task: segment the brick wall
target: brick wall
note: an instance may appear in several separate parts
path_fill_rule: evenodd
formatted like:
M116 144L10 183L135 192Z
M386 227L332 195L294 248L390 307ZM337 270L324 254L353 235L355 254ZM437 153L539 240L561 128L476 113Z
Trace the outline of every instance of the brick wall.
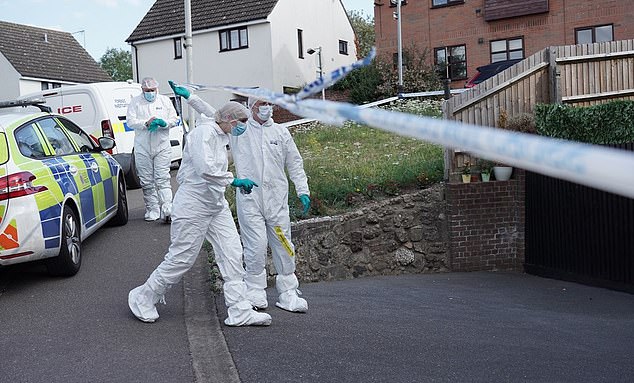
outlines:
M523 170L513 169L513 179L506 181L477 182L465 183L448 183L446 191L448 231L448 242L450 257L450 270L455 271L504 270L523 271L525 250L524 239L525 214L524 209L525 176Z
M460 45L466 45L467 57L467 77L473 76L475 68L490 63L490 40L524 37L524 57L527 57L548 46L569 45L575 44L575 28L613 24L615 41L634 37L634 0L580 0L550 1L548 13L497 20L488 22L484 18L485 0L468 0L463 4L431 9L431 0L408 1L402 8L402 31L403 47L408 47L413 41L422 49L430 49L430 60L433 60L433 48L438 47ZM396 9L389 6L389 0L376 0L383 6L374 6L377 53L391 60L392 54L397 52L397 24L392 15ZM464 81L453 81L451 87L456 88L464 87Z
M293 114L287 110L280 107L275 107L274 114L274 120L278 123L283 123L298 120L303 118ZM332 101L349 102L349 91L343 91L327 89L325 91L325 99ZM321 97L321 93L310 97L320 99Z

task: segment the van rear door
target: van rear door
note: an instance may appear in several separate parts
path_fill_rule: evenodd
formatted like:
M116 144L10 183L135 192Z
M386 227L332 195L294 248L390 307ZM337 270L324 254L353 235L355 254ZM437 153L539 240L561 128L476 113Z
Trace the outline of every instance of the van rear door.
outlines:
M84 90L79 90L69 87L67 88L59 88L43 94L43 98L46 100L46 104L51 107L53 112L63 115L70 119L80 126L88 133L96 137L101 137L101 132L97 115L97 111L96 102L91 94Z
M134 130L128 127L126 120L127 108L132 98L142 93L141 88L139 84L133 83L113 83L108 87L99 88L109 116L116 143L116 153L131 153L133 149L134 139Z

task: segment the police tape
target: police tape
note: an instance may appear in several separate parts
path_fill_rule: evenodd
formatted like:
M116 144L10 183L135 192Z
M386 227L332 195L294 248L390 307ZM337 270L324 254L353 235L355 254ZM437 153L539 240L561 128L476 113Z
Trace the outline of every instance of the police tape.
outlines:
M296 115L317 120L327 124L340 125L347 120L390 132L462 150L481 158L503 163L509 165L588 186L634 199L634 153L600 146L493 128L375 108L363 108L347 103L305 98L321 91L322 87L331 85L354 69L370 63L373 52L367 57L358 61L335 74L331 73L326 80L304 87L300 97L277 93L261 88L246 88L226 86L212 86L207 88L223 90L248 97L254 97L270 102L286 109Z

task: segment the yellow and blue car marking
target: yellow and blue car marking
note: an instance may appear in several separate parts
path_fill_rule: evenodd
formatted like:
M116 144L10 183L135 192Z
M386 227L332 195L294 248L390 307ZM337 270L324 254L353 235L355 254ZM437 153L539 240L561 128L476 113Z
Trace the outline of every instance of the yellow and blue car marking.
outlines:
M54 150L39 129L34 130L46 156L40 159L27 158L21 154L13 137L15 130L21 127L25 120L20 120L0 132L0 138L7 138L8 156L0 155L4 162L0 162L0 178L22 172L30 172L35 178L31 184L40 190L35 193L21 196L10 200L0 201L0 262L8 264L18 257L33 260L56 255L61 245L61 218L64 205L72 198L80 216L82 237L97 228L116 211L119 191L118 184L121 168L114 158L105 152L77 153L55 157ZM77 143L68 137L78 151ZM34 219L32 213L37 213L38 219Z

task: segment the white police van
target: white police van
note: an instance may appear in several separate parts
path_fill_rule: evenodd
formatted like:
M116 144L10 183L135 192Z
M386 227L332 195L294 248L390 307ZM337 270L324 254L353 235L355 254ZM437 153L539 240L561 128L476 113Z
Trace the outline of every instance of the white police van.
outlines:
M89 134L97 138L104 136L114 138L117 146L111 151L113 156L123 168L126 176L126 182L129 188L136 188L140 187L133 156L134 132L126 123L126 115L128 104L132 98L142 93L140 84L130 82L104 82L66 86L23 95L19 99L44 99L53 112L63 115L80 126ZM171 161L178 164L182 158L183 138L184 132L181 124L171 128L170 139L172 150Z

